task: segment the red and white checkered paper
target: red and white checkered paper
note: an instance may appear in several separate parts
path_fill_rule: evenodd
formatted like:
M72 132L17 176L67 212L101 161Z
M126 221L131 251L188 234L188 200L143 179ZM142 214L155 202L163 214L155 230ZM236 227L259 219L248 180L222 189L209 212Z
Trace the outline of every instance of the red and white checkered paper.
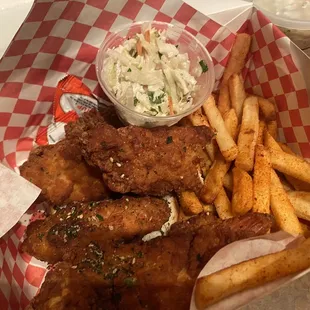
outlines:
M180 0L74 0L68 1L54 0L36 0L33 8L13 40L0 64L0 161L14 169L27 159L29 152L33 146L36 135L44 130L52 122L52 102L57 82L67 74L73 74L81 78L86 85L99 96L105 97L96 80L95 59L98 48L109 32L133 21L154 20L169 22L181 26L196 36L206 47L213 57L217 82L223 73L235 35L225 28L208 18ZM253 12L252 16L245 24L241 25L239 32L247 32L253 35L253 47L244 72L247 91L275 100L278 107L278 122L280 138L305 157L310 159L310 116L309 97L303 77L295 65L290 52L288 38L259 12ZM45 267L32 257L18 252L19 245L32 211L30 210L17 225L0 240L0 309L24 309L40 287L46 271Z

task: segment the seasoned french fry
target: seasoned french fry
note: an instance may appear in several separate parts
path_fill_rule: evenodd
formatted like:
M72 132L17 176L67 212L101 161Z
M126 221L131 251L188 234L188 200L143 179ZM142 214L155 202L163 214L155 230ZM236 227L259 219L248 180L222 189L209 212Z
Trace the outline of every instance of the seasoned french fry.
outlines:
M259 129L258 133L257 144L264 144L264 134L266 126L266 123L264 121L260 120L259 123Z
M216 132L216 140L220 150L224 157L227 161L231 161L235 159L238 153L238 149L236 144L226 128L224 121L218 109L215 104L213 96L210 96L207 101L203 105L204 111L208 118L209 122L211 126Z
M236 113L234 109L230 109L224 116L224 121L226 128L230 134L234 141L236 141L238 133L238 119Z
M265 121L267 122L276 120L276 109L275 104L268 100L264 98L260 97L258 97L259 108L262 115Z
M223 185L225 188L226 189L231 192L233 191L233 179L232 172L230 171L227 173L226 173L223 179Z
M309 221L310 219L310 192L294 191L292 191L287 193L290 201L292 204L295 210L295 212L298 217Z
M222 116L224 116L226 112L230 111L231 105L229 93L229 90L227 85L222 85L224 86L221 86L219 94L218 103L217 105L220 112Z
M251 42L251 36L247 34L243 33L239 34L237 34L234 44L232 48L229 60L223 75L222 84L222 85L226 85L231 75L235 73L239 74L243 68L245 64L245 60L250 48Z
M276 141L278 133L277 126L277 122L275 121L269 121L267 124L267 129L272 136Z
M224 188L222 187L219 192L214 202L215 207L218 215L223 220L233 217L233 215L231 209L231 203L226 193Z
M206 126L210 127L207 117L202 113L202 109L201 108L199 109L190 115L188 117L190 121L193 126ZM211 143L210 143L206 145L206 150L208 154L211 161L213 162L215 157L216 147L215 143L212 140Z
M239 292L262 285L280 278L305 270L310 267L310 239L306 239L305 241L295 248L263 256L240 263L216 272L207 276L198 279L195 291L195 303L198 310L202 310L211 305L227 297Z
M202 203L203 211L204 212L209 213L216 214L216 210L214 205L210 204L206 204Z
M294 209L281 183L279 178L276 173L272 168L271 170L271 186L270 193L271 209L274 216L276 222L280 229L292 234L303 234L301 226Z
M271 149L276 150L280 152L282 151L282 150L278 143L267 130L265 130L264 135L264 143L265 147Z
M310 183L307 183L297 179L288 175L286 175L286 178L288 182L292 185L295 190L300 191L306 191L310 192ZM283 151L289 154L298 156L299 158L300 156L293 152L286 144L278 142L279 146L281 147Z
M259 127L258 104L257 98L252 96L247 98L244 103L242 121L239 134L238 141L238 146L239 152L236 159L235 163L236 167L238 167L246 171L252 171L254 164L255 147L257 140Z
M195 215L201 213L203 210L202 204L200 202L198 198L194 192L186 191L182 192L181 192L179 196L179 202L182 209L185 215Z
M179 223L180 221L184 221L190 218L191 217L193 216L189 216L185 215L182 209L182 208L179 209L178 218Z
M299 156L297 157L301 157L298 155L292 150L291 149L289 146L284 143L278 142L278 144L283 151L289 154Z
M205 148L210 160L212 161L210 162L214 162L215 158L215 153L216 155L217 149L218 149L216 144L215 141L216 140L212 140L209 144L207 144Z
M253 205L253 212L266 213L270 213L270 196L271 170L270 155L268 150L264 148L264 146L259 143L256 147L255 162L254 166L253 183L253 198L254 196Z
M188 116L193 126L205 126L210 127L209 123L206 116L202 113L202 109L200 108Z
M231 105L235 110L240 124L242 119L243 105L246 98L246 96L243 83L241 80L240 76L237 74L233 74L229 79L228 83L229 87L229 91L231 100Z
M209 171L206 178L205 179L204 186L201 192L200 197L203 202L208 203L213 203L213 202L216 198L223 184L223 179L230 167L230 162L226 162L222 155L218 153L214 162Z
M252 209L253 205L253 184L251 176L245 171L237 167L232 169L233 177L233 182L232 207L232 213L235 215L241 215L246 213Z
M281 150L276 150L272 148L269 148L270 153L271 157L271 163L273 168L285 174L293 177L303 181L310 184L310 163L303 159L294 155L287 154Z

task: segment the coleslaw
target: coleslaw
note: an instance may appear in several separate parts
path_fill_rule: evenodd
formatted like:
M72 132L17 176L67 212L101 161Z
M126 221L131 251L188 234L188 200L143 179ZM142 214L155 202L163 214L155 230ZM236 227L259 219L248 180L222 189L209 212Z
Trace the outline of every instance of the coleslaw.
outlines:
M151 28L142 33L135 34L135 36L124 41L124 43L107 51L107 57L104 61L102 74L105 75L108 88L115 96L118 101L131 109L144 114L152 116L160 116L175 115L185 111L191 107L197 86L197 78L203 73L207 71L208 67L203 60L197 59L197 66L193 74L190 73L190 61L187 53L180 53L179 46L167 42L166 32Z

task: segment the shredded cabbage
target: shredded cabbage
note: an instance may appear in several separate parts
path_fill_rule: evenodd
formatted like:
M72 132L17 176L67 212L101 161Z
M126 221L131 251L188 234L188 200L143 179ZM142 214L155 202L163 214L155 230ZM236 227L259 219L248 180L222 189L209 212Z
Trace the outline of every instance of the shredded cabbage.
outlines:
M189 58L187 53L180 53L178 46L167 41L166 31L160 32L146 24L143 29L143 33L137 34L132 38L125 40L123 44L113 49L109 49L107 53L108 57L105 59L103 69L108 87L114 94L121 103L137 111L147 115L158 116L163 116L181 113L192 105L193 97L196 90L197 81L194 76L190 73L190 65Z

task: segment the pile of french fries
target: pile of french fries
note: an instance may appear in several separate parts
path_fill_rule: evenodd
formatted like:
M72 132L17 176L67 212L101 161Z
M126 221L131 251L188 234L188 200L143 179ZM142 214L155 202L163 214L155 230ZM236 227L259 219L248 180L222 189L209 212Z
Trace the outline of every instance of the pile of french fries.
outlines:
M188 216L197 214L201 212L214 210L222 220L250 212L273 214L276 226L273 230L282 230L295 235L305 235L309 233L308 226L299 219L310 221L310 163L294 153L287 145L277 141L276 107L274 103L264 98L246 93L241 75L250 46L251 38L248 34L239 34L236 38L228 64L225 70L218 95L211 95L201 108L188 117L193 126L203 125L211 127L215 133L215 141L207 146L206 150L212 164L210 169L205 176L203 189L199 198L192 192L182 192L179 200L182 212ZM300 249L292 250L266 256L240 264L216 273L198 281L196 293L196 303L200 310L224 297L240 291L310 267L310 254L305 255L305 247L310 245L310 238ZM264 272L260 277L256 272ZM281 268L281 272L276 271Z

